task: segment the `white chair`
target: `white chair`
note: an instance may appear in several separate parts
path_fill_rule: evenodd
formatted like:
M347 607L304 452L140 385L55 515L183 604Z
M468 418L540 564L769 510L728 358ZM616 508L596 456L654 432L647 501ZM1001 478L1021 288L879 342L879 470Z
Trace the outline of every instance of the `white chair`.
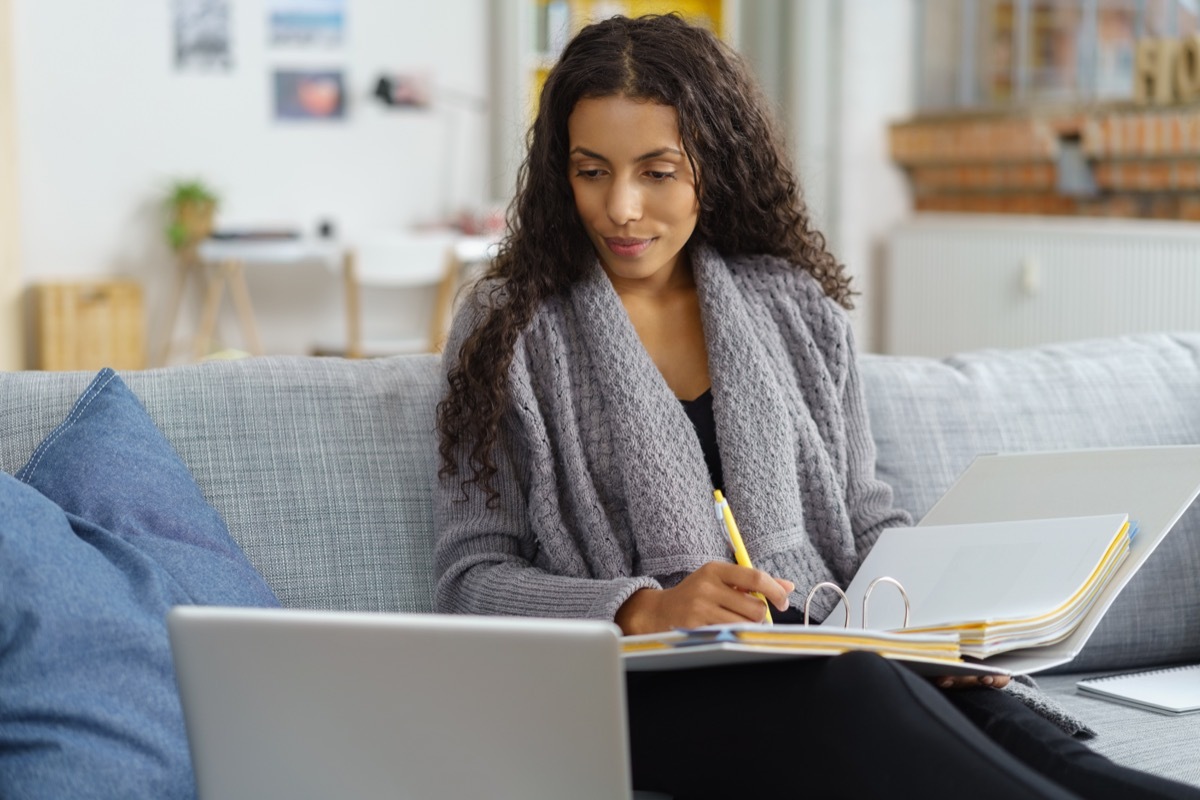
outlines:
M466 266L484 261L489 257L491 240L478 237L467 237L451 232L397 232L368 235L346 250L342 266L345 294L347 327L345 353L347 357L358 358L366 356L418 352L438 352L443 344L452 314L454 301ZM435 297L425 332L406 338L379 339L364 336L362 293L369 288L412 289L433 287Z

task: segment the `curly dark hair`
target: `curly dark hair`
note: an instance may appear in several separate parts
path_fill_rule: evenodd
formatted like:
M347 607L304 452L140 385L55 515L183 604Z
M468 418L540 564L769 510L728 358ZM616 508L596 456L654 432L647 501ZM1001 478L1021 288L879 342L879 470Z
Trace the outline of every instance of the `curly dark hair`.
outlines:
M850 309L852 292L844 268L827 250L823 235L812 227L784 142L771 116L768 105L742 58L713 34L672 14L629 18L618 16L585 27L566 47L543 86L537 116L527 136L528 152L518 174L517 193L508 211L508 232L486 276L495 288L479 325L464 341L448 374L449 391L437 409L441 477L457 476L466 465L473 473L460 484L464 493L473 482L487 494L489 507L500 499L490 481L497 471L493 457L509 399L507 377L517 338L544 300L562 292L585 275L596 256L577 212L568 176L568 119L580 99L619 96L666 105L676 109L682 142L698 179L699 218L690 243L705 242L722 255L767 254L781 257L812 274L830 298ZM470 443L469 464L460 466L456 453L463 442Z

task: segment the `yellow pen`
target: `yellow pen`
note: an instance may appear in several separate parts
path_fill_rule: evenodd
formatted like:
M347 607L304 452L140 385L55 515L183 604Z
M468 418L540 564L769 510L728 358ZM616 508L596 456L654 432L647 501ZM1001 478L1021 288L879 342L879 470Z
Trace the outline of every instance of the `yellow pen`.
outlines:
M736 563L741 566L753 568L752 564L729 505L720 490L714 490L714 500L717 517L723 521L734 550ZM766 607L765 624L773 624L769 603L761 593L752 591L752 595L760 599Z

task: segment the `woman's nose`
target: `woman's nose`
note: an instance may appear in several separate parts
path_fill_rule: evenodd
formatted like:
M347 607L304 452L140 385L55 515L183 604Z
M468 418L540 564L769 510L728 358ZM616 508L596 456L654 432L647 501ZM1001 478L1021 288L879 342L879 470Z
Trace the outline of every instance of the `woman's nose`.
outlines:
M637 188L628 181L617 180L612 183L607 200L607 213L613 223L617 225L623 225L641 218L642 211L642 203L640 193Z

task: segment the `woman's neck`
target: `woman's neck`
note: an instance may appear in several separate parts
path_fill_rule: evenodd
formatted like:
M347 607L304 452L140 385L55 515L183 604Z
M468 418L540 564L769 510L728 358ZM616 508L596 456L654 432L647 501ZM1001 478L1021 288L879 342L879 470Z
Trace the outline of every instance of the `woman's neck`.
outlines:
M697 289L690 263L685 262L682 268L676 268L667 279L660 281L635 281L623 287L614 280L614 287L643 346L676 397L692 400L711 386L707 361L707 350Z
M628 304L630 300L642 304L664 304L671 303L681 294L694 294L696 285L690 261L686 254L681 252L673 265L668 269L663 269L650 276L633 279L617 275L605 268L605 272L622 302Z

